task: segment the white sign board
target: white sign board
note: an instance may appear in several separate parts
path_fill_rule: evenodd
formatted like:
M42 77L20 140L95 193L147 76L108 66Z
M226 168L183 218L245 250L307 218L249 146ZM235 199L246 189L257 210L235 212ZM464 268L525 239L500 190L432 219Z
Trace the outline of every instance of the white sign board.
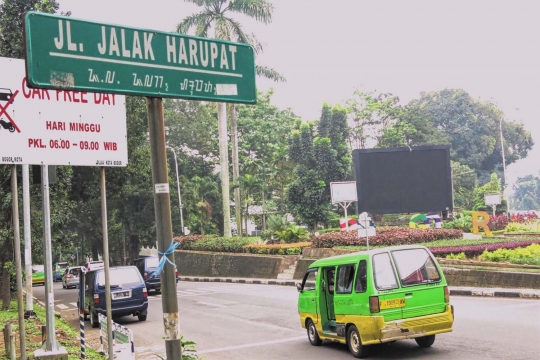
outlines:
M84 166L126 166L128 160L125 103L125 96L75 91L36 89L29 89L26 84L24 60L4 58L0 58L0 164L61 165Z
M493 205L497 205L501 204L501 198L500 194L496 193L497 194L484 194L485 204L489 206Z
M332 203L349 202L357 201L357 196L356 181L349 181L347 182L332 182L330 183Z

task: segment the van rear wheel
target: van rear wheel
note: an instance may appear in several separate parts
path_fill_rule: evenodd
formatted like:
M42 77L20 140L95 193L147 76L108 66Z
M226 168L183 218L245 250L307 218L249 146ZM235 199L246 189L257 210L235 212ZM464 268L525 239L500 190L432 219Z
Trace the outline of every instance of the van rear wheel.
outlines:
M350 351L352 355L356 358L363 358L367 356L368 352L368 348L362 345L360 335L355 325L351 325L347 331L347 343Z
M310 342L313 346L319 346L322 344L322 340L320 338L318 334L315 326L312 320L308 318L306 325L307 332L308 338Z
M430 336L418 337L420 338L415 338L416 343L421 347L428 348L432 346L435 340L435 335L428 335Z

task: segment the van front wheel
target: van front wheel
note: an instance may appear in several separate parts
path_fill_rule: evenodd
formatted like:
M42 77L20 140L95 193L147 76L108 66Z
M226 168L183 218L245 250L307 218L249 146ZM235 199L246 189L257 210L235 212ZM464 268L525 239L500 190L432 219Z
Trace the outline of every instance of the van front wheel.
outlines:
M416 343L421 347L428 348L432 346L435 340L435 335L428 335L430 336L418 337L420 338L415 338Z
M352 355L356 358L363 358L367 356L368 348L362 345L360 335L355 325L351 325L347 331L347 343L350 351Z
M318 334L315 326L312 320L308 318L306 326L308 338L310 342L313 346L319 346L322 344L322 340L320 338Z

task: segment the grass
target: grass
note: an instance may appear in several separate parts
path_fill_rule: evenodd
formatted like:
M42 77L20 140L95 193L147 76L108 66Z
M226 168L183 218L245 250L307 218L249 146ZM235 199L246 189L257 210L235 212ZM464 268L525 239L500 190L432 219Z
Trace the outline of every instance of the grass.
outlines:
M452 239L436 240L436 241L420 243L414 245L421 245L430 248L436 247L455 246L477 245L486 244L504 242L511 242L528 241L539 240L539 237L513 237L507 238L484 237L481 239L476 240ZM359 251L366 250L366 246L339 246L335 249L340 249L355 250ZM385 247L387 246L370 246L370 248L378 248Z
M30 356L36 350L42 347L41 340L41 326L45 324L45 309L34 302L34 310L37 318L25 320L26 348L27 356ZM80 358L80 342L78 339L78 333L67 323L62 319L56 317L55 322L57 334L57 339L62 346L65 347L68 353L68 358L74 360ZM19 339L18 334L19 330L18 319L18 310L17 303L14 299L10 304L9 310L0 310L0 323L3 331L3 325L8 324L12 324L12 331L16 334L15 345L17 349L17 354L19 354ZM86 351L86 358L92 360L102 360L106 358L87 346ZM0 349L5 349L4 338L0 335ZM4 355L5 351L1 351L0 354Z

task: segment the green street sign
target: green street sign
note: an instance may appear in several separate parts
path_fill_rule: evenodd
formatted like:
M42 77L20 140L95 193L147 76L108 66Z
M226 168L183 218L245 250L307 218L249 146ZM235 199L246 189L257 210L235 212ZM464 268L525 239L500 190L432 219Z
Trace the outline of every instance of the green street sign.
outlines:
M254 52L250 45L171 33L99 23L37 12L27 12L25 17L26 61L27 80L31 87L113 93L158 97L168 97L254 104L256 100Z

